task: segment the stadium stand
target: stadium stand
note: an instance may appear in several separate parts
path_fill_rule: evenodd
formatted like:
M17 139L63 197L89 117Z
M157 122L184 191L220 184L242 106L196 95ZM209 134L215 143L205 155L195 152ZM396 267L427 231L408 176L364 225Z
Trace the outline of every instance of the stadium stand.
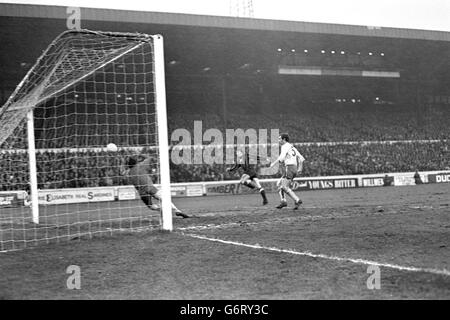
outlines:
M299 142L372 141L419 140L426 140L445 139L450 136L450 131L447 121L450 117L450 108L446 106L434 106L418 111L395 105L366 105L350 102L350 104L337 104L298 108L295 113L265 114L230 114L227 119L227 125L219 116L189 113L170 116L169 133L178 128L184 128L193 133L193 124L195 120L203 120L203 130L210 128L216 128L220 130L240 128L246 129L251 128L262 128L273 129L278 128L282 131L291 132L292 141Z
M323 145L312 144L308 145L298 145L299 150L307 159L302 176L323 176L382 173L391 172L425 171L450 169L450 150L448 141L439 142L377 143L366 143ZM46 189L109 186L126 184L126 178L121 175L121 168L125 166L128 158L136 153L125 149L113 156L103 151L83 151L75 152L47 151L37 154L39 189ZM233 180L239 178L239 174L226 172L227 166L222 164L206 165L188 165L184 164L176 165L172 164L171 171L171 182L187 182ZM24 152L12 151L8 153L0 153L0 167L8 169L0 175L0 186L12 186L17 190L28 190L28 180L26 168L26 156ZM0 191L6 190L0 187Z
M182 113L178 112L171 114L169 108L169 133L178 128L185 128L193 135L194 120L202 120L202 132L210 128L215 128L220 130L240 128L244 129L253 128L278 129L282 132L290 132L293 143L299 143L298 147L307 159L303 172L303 176L317 176L362 174L411 171L439 170L450 168L449 144L446 139L450 136L450 131L447 123L450 116L448 105L432 105L419 111L396 105L364 105L356 103L345 104L336 103L298 108L298 112L274 114L265 113L257 114L244 111L229 114L226 121L217 114ZM41 150L37 155L39 188L91 187L96 186L119 185L127 182L120 174L120 167L125 165L127 158L136 152L129 147L144 146L139 137L153 135L153 132L145 132L145 126L130 127L125 130L112 126L101 126L96 128L96 134L92 133L93 128L87 124L67 127L53 124L51 128L36 128L37 136L46 139L38 139L36 147ZM26 159L24 151L26 144L25 140L17 140L14 145L16 149L3 151L0 155L0 167L8 169L0 175L0 186L11 185L18 190L28 190L26 171ZM172 165L171 176L172 182L215 181L237 179L239 173L227 173L224 165ZM108 154L92 147L101 147L112 141L122 147L118 157L111 158ZM65 135L71 136L69 140L58 139L61 134L56 130L65 130ZM64 149L73 146L86 150L75 152ZM100 134L97 128L102 128Z

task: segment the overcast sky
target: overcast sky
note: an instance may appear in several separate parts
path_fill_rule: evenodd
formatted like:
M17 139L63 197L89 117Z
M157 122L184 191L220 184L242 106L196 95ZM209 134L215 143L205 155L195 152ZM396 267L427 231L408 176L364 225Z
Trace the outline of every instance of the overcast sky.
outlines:
M249 2L253 3L254 18L331 23L404 28L450 31L450 0L319 0L256 0L250 1L242 0L108 0L19 0L0 0L0 2L56 5L136 10L141 11L155 11L230 16L230 2L240 2L242 7Z

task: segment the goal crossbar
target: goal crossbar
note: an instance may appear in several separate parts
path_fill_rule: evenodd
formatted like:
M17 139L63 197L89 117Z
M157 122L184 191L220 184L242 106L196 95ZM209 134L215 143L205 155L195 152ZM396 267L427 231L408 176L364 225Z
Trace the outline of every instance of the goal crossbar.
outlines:
M53 41L41 55L16 88L5 104L0 109L0 123L6 112L20 111L19 118L23 118L25 114L38 105L43 103L51 97L75 85L85 79L91 76L98 70L126 55L126 54L151 41L152 37L145 34L140 34L113 32L105 32L83 29L78 31L72 30L65 31L56 38ZM91 66L90 70L81 70L84 74L78 78L73 80L56 90L47 92L43 96L43 89L55 73L60 64L56 64L53 69L46 77L41 85L37 88L31 89L37 93L27 93L27 99L21 98L22 89L32 74L37 72L39 68L44 62L45 58L51 50L59 42L65 37L74 33L80 33L103 36L123 37L138 41L138 44L131 47L105 61L96 65ZM18 123L14 122L9 126L9 130L0 136L0 146L14 129ZM29 99L30 96L35 99Z

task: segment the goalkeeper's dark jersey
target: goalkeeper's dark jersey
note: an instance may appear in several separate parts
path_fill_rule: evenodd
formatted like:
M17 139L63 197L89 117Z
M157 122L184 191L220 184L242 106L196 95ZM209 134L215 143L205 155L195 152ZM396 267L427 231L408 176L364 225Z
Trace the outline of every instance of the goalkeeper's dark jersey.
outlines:
M129 183L138 186L142 186L153 185L152 175L152 162L150 157L145 157L145 159L133 165L128 171Z
M237 163L231 168L228 170L232 172L239 169L241 172L241 174L246 174L250 176L251 177L256 177L257 175L257 165L255 164L251 164L250 161L250 154L246 153L243 158L243 162L239 163ZM258 162L260 159L258 156L256 158Z

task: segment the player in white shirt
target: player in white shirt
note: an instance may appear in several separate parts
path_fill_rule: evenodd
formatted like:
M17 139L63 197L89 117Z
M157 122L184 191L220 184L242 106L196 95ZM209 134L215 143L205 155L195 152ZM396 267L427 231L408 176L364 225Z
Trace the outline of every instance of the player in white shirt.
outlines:
M281 146L281 151L279 156L272 164L271 162L271 167L275 166L279 162L282 166L282 176L278 182L279 191L281 202L276 208L280 209L287 206L287 202L285 196L285 194L289 195L295 202L294 210L297 210L302 203L302 202L290 187L293 181L297 174L301 172L303 167L303 163L305 159L293 145L289 143L289 135L286 133L284 133L279 136L279 142Z

